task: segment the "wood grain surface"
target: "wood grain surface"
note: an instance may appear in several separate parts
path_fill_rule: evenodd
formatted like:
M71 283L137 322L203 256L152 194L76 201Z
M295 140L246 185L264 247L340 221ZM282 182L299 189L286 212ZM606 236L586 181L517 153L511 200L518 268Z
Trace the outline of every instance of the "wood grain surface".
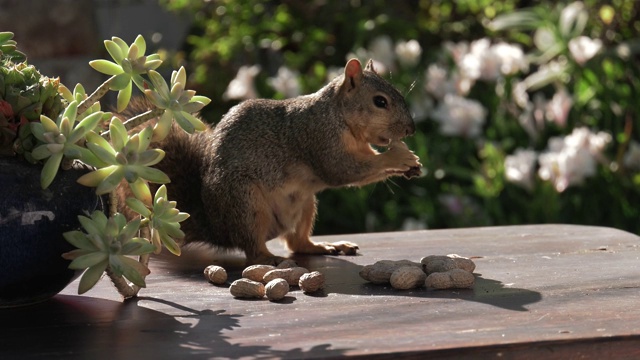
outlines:
M356 256L292 256L300 265L324 273L327 281L324 292L311 296L293 289L282 302L233 299L226 286L215 286L205 280L201 272L206 265L217 264L228 268L230 282L240 277L244 260L237 254L217 255L207 248L190 248L179 259L166 254L152 259L152 273L138 298L123 302L106 277L86 295L76 295L77 281L51 300L34 306L0 310L0 359L44 359L63 358L96 359L332 358L351 357L378 358L484 358L565 359L640 358L640 237L616 229L563 225L523 226L385 233L316 237L316 241L350 240L359 244L362 251ZM475 288L463 290L395 290L387 286L369 284L358 276L361 266L383 259L419 261L422 256L451 253L473 258L477 266ZM280 243L273 241L269 248L280 254L287 254Z

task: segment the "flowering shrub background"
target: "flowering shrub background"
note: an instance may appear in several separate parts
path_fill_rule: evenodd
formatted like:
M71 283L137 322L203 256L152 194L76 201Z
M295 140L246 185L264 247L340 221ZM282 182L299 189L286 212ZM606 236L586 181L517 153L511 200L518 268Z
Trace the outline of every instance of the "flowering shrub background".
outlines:
M374 59L377 68L406 95L419 129L406 143L422 158L424 176L410 181L399 179L358 189L331 190L321 193L316 234L533 223L567 223L612 226L640 234L640 38L640 4L634 0L566 2L495 1L489 0L395 2L392 7L382 1L299 2L295 1L231 1L163 0L166 8L192 13L197 19L183 51L171 57L175 62L188 61L198 91L215 100L204 117L215 123L230 107L245 99L257 97L285 98L315 91L339 73L347 58Z

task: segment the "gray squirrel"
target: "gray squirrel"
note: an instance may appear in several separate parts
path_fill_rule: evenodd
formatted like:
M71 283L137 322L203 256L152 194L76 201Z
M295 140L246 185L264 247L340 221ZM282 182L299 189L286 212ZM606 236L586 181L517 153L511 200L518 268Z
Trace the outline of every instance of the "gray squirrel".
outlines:
M204 242L222 249L239 249L245 252L248 264L278 264L284 258L273 255L265 245L268 240L281 237L292 252L307 254L355 254L358 246L350 242L316 243L310 240L316 214L316 194L328 188L365 185L395 176L411 177L419 174L420 160L400 139L415 132L415 126L404 98L394 87L375 72L371 60L363 70L359 60L351 59L346 65L344 73L315 93L284 100L249 99L232 108L215 127L190 135L174 126L168 137L157 145L166 151L166 157L155 166L169 175L171 182L167 186L170 199L177 201L178 208L192 215L182 223L186 242ZM379 154L370 144L389 148Z

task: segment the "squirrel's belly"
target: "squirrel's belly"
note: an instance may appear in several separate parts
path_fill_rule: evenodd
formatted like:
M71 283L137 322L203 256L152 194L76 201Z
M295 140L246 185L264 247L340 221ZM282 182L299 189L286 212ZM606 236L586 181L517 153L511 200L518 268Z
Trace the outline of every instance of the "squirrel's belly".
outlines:
M269 200L272 216L272 234L276 234L274 237L290 232L294 232L297 226L303 218L303 214L311 208L315 207L315 197L313 193L288 192L280 191L274 191L269 195Z

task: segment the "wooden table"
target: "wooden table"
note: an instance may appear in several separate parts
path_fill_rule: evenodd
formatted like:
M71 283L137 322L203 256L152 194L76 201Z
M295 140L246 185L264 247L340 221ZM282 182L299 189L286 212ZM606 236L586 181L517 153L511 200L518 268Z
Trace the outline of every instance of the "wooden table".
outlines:
M139 298L124 303L106 278L87 294L78 297L75 282L50 301L29 307L0 310L0 359L21 358L138 359L279 358L338 358L347 356L373 358L503 358L558 359L581 358L605 359L640 358L640 237L609 228L560 225L539 225L318 237L314 240L351 240L361 245L359 256L298 256L293 258L302 266L323 272L327 280L325 292L311 297L295 289L281 302L233 299L225 286L214 286L203 279L202 270L208 264L217 263L228 267L231 281L240 277L243 260L237 255L212 260L210 251L193 249L180 258L161 256L153 260L147 288L142 290ZM425 255L451 253L475 258L477 279L473 290L425 290L398 291L389 287L367 283L358 276L361 266L383 259L408 259L418 261ZM269 246L285 255L278 242Z

